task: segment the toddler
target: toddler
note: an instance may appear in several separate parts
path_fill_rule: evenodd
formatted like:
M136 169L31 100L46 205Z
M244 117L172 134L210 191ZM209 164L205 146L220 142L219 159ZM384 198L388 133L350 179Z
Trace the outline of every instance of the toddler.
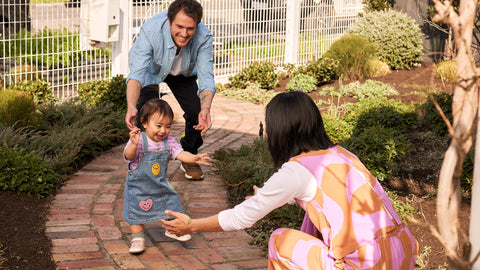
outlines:
M124 150L124 156L128 164L128 169L125 188L124 205L122 216L130 225L132 240L129 252L135 254L143 252L145 248L145 240L143 224L170 218L163 212L168 209L174 211L183 212L179 196L173 189L166 178L168 161L176 159L185 162L209 165L210 158L205 154L192 154L183 150L180 144L176 142L174 137L169 135L174 116L171 107L162 99L152 99L143 106L139 114L142 131L137 127L130 131L130 138ZM190 234L179 237L166 231L165 235L180 241L186 241L190 239Z

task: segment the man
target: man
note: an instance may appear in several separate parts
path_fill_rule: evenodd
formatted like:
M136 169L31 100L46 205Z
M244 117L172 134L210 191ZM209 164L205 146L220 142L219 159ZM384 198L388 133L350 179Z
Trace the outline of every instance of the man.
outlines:
M127 78L127 111L125 120L129 129L133 129L136 125L140 127L137 115L140 109L148 100L159 97L159 83L164 82L168 85L184 112L185 126L185 134L180 141L184 150L196 155L203 142L202 136L211 128L210 108L216 91L214 82L212 44L213 37L208 29L201 21L203 13L203 7L196 0L174 0L167 10L146 21L141 28L138 36L129 53L129 65L130 73ZM194 180L203 180L203 173L198 164L181 163L187 179Z

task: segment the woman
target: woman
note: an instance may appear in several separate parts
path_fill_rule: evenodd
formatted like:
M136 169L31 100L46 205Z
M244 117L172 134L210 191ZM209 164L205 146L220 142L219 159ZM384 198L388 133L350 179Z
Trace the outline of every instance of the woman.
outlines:
M290 229L277 229L272 233L269 243L268 269L414 269L418 247L417 243L406 226L401 220L380 184L355 155L332 142L326 133L320 113L314 102L306 94L299 92L279 93L266 107L266 131L268 146L277 170L254 195L232 209L225 210L214 216L192 220L186 215L169 211L165 213L178 218L171 221L162 221L165 229L177 235L183 235L198 231L224 231L248 228L271 211L287 203L296 201L306 212L301 231Z

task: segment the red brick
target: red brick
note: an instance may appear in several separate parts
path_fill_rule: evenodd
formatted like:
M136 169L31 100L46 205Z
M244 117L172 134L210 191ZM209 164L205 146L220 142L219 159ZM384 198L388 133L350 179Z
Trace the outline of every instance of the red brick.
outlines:
M110 265L109 261L106 259L94 259L90 260L70 261L61 262L57 264L57 267L61 269L73 269L91 267L106 266Z
M143 261L148 262L158 261L162 261L166 259L165 255L156 247L147 247L143 253L139 256L141 257Z
M74 253L54 254L52 255L53 259L55 262L66 261L72 261L90 259L95 259L104 258L105 255L101 252L100 251L96 252L92 252Z
M211 249L206 248L204 249L196 249L192 250L192 254L193 252L197 257L198 258L205 263L209 264L220 263L225 262L225 259L213 250Z
M192 270L203 269L208 269L208 267L203 264L192 256L190 255L181 255L179 256L170 256L169 258L176 262L179 265L184 269Z
M113 215L94 215L93 217L94 225L97 226L114 226L115 224L114 218Z

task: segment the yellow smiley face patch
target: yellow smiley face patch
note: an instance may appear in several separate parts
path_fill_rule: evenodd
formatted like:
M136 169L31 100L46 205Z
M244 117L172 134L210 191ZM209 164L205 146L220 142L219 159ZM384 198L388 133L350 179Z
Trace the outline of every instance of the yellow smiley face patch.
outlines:
M156 175L158 175L160 172L160 164L158 163L156 163L152 165L152 169L151 169L153 174Z

